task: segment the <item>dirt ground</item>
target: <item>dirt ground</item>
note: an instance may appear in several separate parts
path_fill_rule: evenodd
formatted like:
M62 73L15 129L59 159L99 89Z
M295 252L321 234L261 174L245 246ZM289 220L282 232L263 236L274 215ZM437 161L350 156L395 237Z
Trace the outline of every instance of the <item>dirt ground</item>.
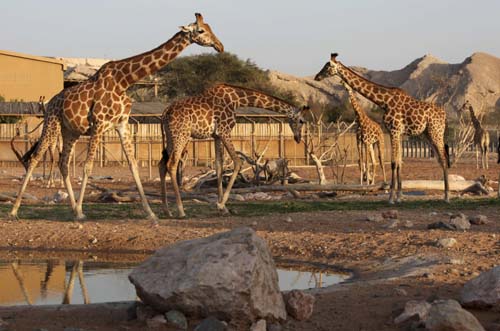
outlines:
M396 325L392 322L409 300L458 299L463 284L480 273L500 264L500 201L493 192L489 198L461 198L449 205L436 203L442 196L442 192L429 192L423 197L410 197L400 205L392 206L381 203L388 198L385 194L358 195L342 194L330 201L337 204L358 202L362 205L368 201L381 201L374 210L353 209L288 213L273 213L258 216L236 215L221 217L193 217L182 220L164 218L156 228L144 219L90 219L81 225L66 220L28 219L17 221L0 220L0 259L47 258L141 261L158 248L183 240L202 237L241 226L252 227L266 240L278 265L293 263L304 268L319 268L333 271L337 267L350 269L354 276L351 282L313 291L317 299L312 319L300 323L290 318L283 326L283 330L409 330L409 324ZM39 328L50 330L62 330L66 327L76 327L88 330L145 330L146 326L136 320L127 321L123 314L116 314L105 309L80 309L71 311L0 307L0 317L8 323L7 330L33 330ZM461 212L468 216L481 214L488 216L489 224L473 226L468 232L458 232L426 229L430 223L448 219L452 213ZM442 174L436 162L412 160L405 163L403 173L404 179L440 179ZM450 172L472 180L483 173L496 181L499 169L492 161L489 171L476 170L474 162L460 164ZM500 312L492 310L470 310L487 330L500 330ZM20 183L11 177L23 173L19 168L6 168L0 178L0 192L16 191ZM125 170L96 169L97 174L108 175L112 173L115 180L122 177L124 181L109 183L100 180L99 185L112 187L131 186ZM368 215L380 215L385 210L398 210L399 225L389 228L390 220L375 222L365 221ZM55 193L56 189L46 189L37 181L28 187L28 192L40 198ZM440 248L435 244L438 239L451 237L457 240L456 247ZM346 181L356 183L357 168L347 168ZM158 182L146 180L146 189L157 189ZM299 169L299 175L311 177L314 171ZM426 201L414 208L410 204L415 199Z

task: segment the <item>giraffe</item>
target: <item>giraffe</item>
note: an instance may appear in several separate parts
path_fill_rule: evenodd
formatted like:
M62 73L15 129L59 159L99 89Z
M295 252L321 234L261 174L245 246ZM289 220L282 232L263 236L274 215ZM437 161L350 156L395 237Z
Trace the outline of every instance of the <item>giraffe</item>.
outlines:
M74 86L64 89L49 101L44 118L44 124L38 148L34 152L26 175L9 216L17 220L17 213L21 203L21 199L33 170L47 148L52 145L57 137L61 134L63 142L63 147L59 160L59 167L65 186L68 190L69 200L77 221L85 219L82 209L84 194L88 179L92 171L94 157L103 133L111 129L115 129L118 135L142 201L142 206L147 214L149 219L156 223L157 218L151 209L146 198L140 179L136 161L133 155L133 149L128 124L128 120L131 109L131 99L126 95L126 91L131 85L144 77L157 71L169 63L183 50L192 43L212 48L221 53L224 47L212 31L209 25L205 23L201 14L196 13L196 22L180 27L180 31L176 33L173 37L153 50L125 59L106 63L91 77L86 81ZM80 194L76 202L69 175L69 161L74 149L74 145L81 135L90 135L89 145L83 173Z
M474 110L472 106L468 100L466 100L461 109L462 112L469 109L471 121L473 125L474 129L474 144L476 148L476 166L479 170L479 154L481 154L481 165L483 169L488 169L488 150L490 142L490 137L488 131L484 130L479 120L476 116Z
M375 178L376 162L375 158L374 145L377 145L380 166L383 174L384 182L386 182L386 176L384 162L384 136L381 126L368 117L358 103L354 92L350 86L343 81L342 82L348 93L350 102L355 112L358 125L356 136L359 157L360 177L360 184L363 185L364 178L366 173L366 178L367 184L375 184ZM372 167L371 174L368 162L368 154L369 152Z
M216 84L196 96L186 98L175 102L164 110L162 117L163 156L159 164L162 198L165 210L170 216L166 195L166 178L167 170L170 175L178 209L179 217L186 217L180 195L177 174L179 160L190 138L205 139L212 137L214 139L216 160L215 165L217 177L218 198L217 209L221 212L228 213L225 206L232 187L241 167L241 161L231 140L231 131L236 123L235 109L249 106L267 109L287 114L289 124L294 134L294 139L298 144L301 140L301 130L304 123L303 115L308 107L297 108L290 103L255 90L226 84ZM234 164L234 170L224 192L222 186L223 148L227 150Z
M448 166L450 166L448 150L448 146L444 144L444 135L446 124L446 114L443 108L427 102L416 100L401 89L383 86L370 81L344 65L336 59L338 53L332 53L330 59L315 77L317 81L333 76L338 76L353 89L385 110L383 121L390 134L391 140L391 165L392 175L390 189L389 203L393 204L395 200L395 190L397 189L396 202L400 202L402 197L402 182L401 178L402 160L401 144L403 134L414 136L423 134L424 138L429 142L438 157L438 161L443 169L445 201L449 201Z
M18 128L16 134L16 135L12 137L10 144L13 152L21 163L27 172L29 166L30 160L34 152L38 147L40 140L39 140L32 145L28 151L22 155L15 147L14 142L16 138L20 136L20 132ZM47 149L49 153L51 160L49 172L49 176L47 184L47 188L55 187L54 174L54 168L56 161L55 155L56 155L59 139L57 139L56 142ZM46 109L44 104L45 98L44 96L40 96L38 104L39 110L40 113L45 114ZM39 128L39 126L43 124L43 121L34 128L34 129L26 134L30 134Z

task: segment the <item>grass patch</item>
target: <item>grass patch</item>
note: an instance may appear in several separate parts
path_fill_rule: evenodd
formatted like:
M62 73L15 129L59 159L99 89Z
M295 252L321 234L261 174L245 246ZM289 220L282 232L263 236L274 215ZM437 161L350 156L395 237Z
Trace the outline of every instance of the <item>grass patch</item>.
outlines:
M247 217L300 212L337 211L370 211L386 209L413 210L422 210L423 212L440 211L478 210L485 207L500 207L500 200L495 198L489 199L453 199L449 204L439 200L422 200L408 201L392 206L385 201L304 201L300 200L288 201L268 201L236 202L228 204L228 208L237 216ZM90 203L84 205L84 212L89 220L110 220L133 219L144 219L145 215L140 204L102 204ZM69 205L26 205L21 207L19 214L20 219L42 219L62 221L73 221L73 213ZM186 211L189 218L206 218L219 216L214 205L188 203L186 204ZM168 218L159 204L153 204L152 208L160 218ZM11 205L0 205L0 215L5 217L11 209ZM176 212L175 204L170 204L171 208Z

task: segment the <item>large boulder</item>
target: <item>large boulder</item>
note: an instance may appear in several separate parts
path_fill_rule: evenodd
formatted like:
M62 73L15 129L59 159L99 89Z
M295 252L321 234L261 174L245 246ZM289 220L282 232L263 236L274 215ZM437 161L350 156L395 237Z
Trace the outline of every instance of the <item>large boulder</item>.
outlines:
M134 270L129 276L130 281L134 284L138 295L143 302L162 312L177 309L188 315L204 317L215 316L223 320L238 320L252 322L261 319L273 321L286 319L285 305L278 284L278 275L271 255L265 242L251 228L238 228L231 231L217 234L209 237L181 242L161 249Z
M479 308L485 308L495 306L500 307L500 266L496 266L490 270L482 273L478 276L468 281L464 286L461 293L461 301L464 306Z
M485 330L476 318L470 313L462 308L458 302L454 300L435 300L433 303L424 322L426 329L430 331L485 331Z

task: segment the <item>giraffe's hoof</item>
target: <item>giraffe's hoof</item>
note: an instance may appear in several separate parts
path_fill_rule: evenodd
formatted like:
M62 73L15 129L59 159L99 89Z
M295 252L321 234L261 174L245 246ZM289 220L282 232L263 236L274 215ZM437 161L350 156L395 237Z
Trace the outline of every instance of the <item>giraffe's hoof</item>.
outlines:
M148 216L148 220L151 222L152 226L158 226L158 224L159 218L154 214L152 214Z
M395 203L395 202L391 197L389 200L389 204L394 205Z
M87 219L86 215L82 213L83 214L77 214L75 217L74 221L78 222L82 222L86 220Z
M17 213L9 213L7 217L8 220L11 221L19 221L19 217L18 217Z

